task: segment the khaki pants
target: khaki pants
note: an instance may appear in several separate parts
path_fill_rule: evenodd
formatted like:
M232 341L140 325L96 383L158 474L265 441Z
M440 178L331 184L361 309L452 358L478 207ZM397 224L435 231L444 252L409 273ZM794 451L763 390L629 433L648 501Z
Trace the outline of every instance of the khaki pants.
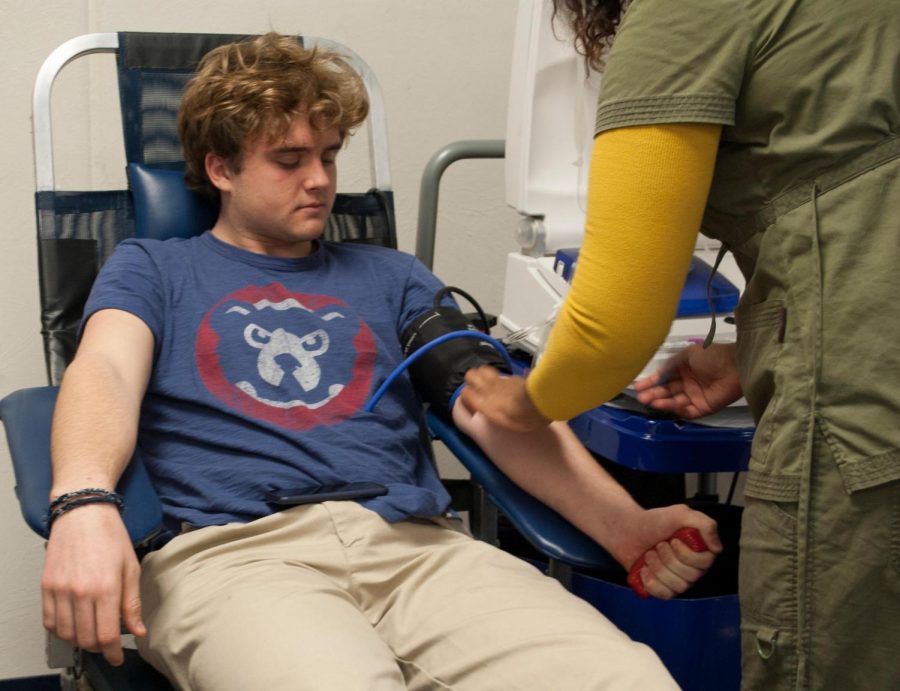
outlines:
M748 498L742 521L740 588L742 614L743 688L763 691L890 690L900 689L900 481L847 494L828 445L817 437L811 464L798 502L775 502Z
M252 691L261 689L333 691L423 689L556 691L606 689L662 690L678 688L651 649L630 640L594 609L527 564L455 529L456 520L412 520L391 524L353 502L327 503L294 508L250 523L206 528L184 534L145 558L141 569L144 616L150 632L139 644L141 654L182 689Z

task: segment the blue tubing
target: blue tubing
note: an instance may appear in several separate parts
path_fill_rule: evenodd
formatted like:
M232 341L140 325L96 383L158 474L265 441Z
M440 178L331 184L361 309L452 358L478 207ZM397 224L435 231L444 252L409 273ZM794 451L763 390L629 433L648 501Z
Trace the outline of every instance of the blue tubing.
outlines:
M476 331L459 330L445 334L426 344L421 347L401 362L390 374L365 405L364 412L372 412L375 406L387 390L402 373L415 361L431 349L450 340L457 338L474 338L488 342L498 351L505 360L512 371L514 370L512 359L501 342L486 334ZM454 401L460 390L456 391L453 398Z

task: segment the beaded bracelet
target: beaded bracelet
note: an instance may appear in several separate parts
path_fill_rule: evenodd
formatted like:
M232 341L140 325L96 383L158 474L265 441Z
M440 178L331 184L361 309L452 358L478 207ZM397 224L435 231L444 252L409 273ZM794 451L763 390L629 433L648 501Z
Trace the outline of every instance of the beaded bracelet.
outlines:
M119 494L100 488L87 488L66 493L58 497L50 503L45 521L48 532L55 520L68 511L82 506L99 503L115 504L120 513L124 510L124 503L122 498Z

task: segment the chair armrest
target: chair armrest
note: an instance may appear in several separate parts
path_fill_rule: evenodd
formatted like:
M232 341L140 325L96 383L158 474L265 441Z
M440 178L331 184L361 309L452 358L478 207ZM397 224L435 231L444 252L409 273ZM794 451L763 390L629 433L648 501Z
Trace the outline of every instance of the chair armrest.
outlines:
M496 505L530 544L547 557L575 566L592 569L621 568L599 544L576 528L554 511L521 489L505 476L487 457L476 444L453 425L429 410L425 416L428 427L432 435L446 445L469 471L475 481L482 485Z
M52 468L50 450L50 435L53 411L59 388L47 386L18 390L0 400L0 417L3 423L12 460L16 485L16 493L24 519L31 529L44 538L49 537L45 521L52 481ZM157 531L162 523L162 506L137 451L122 476L117 488L124 501L123 519L132 542L138 544Z

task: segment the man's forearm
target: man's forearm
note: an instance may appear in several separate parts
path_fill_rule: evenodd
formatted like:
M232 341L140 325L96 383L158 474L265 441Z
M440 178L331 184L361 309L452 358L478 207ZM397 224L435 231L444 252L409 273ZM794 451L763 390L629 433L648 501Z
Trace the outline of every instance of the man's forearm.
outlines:
M480 414L472 415L458 403L453 410L454 420L459 428L471 437L492 460L515 484L559 513L600 544L624 565L631 557L619 538L626 532L622 528L635 520L642 510L634 500L596 461L577 439L565 423L556 423L529 433L512 432L493 424Z
M100 358L86 356L75 359L66 372L54 413L51 446L53 462L53 485L51 493L54 497L66 492L87 487L97 487L112 490L130 459L135 445L138 415L133 395L129 394L114 369Z
M54 413L51 446L54 479L51 496L88 487L96 487L112 490L131 457L135 444L141 403L149 380L152 363L154 339L147 325L135 315L115 309L97 311L86 324L76 357L66 371Z

